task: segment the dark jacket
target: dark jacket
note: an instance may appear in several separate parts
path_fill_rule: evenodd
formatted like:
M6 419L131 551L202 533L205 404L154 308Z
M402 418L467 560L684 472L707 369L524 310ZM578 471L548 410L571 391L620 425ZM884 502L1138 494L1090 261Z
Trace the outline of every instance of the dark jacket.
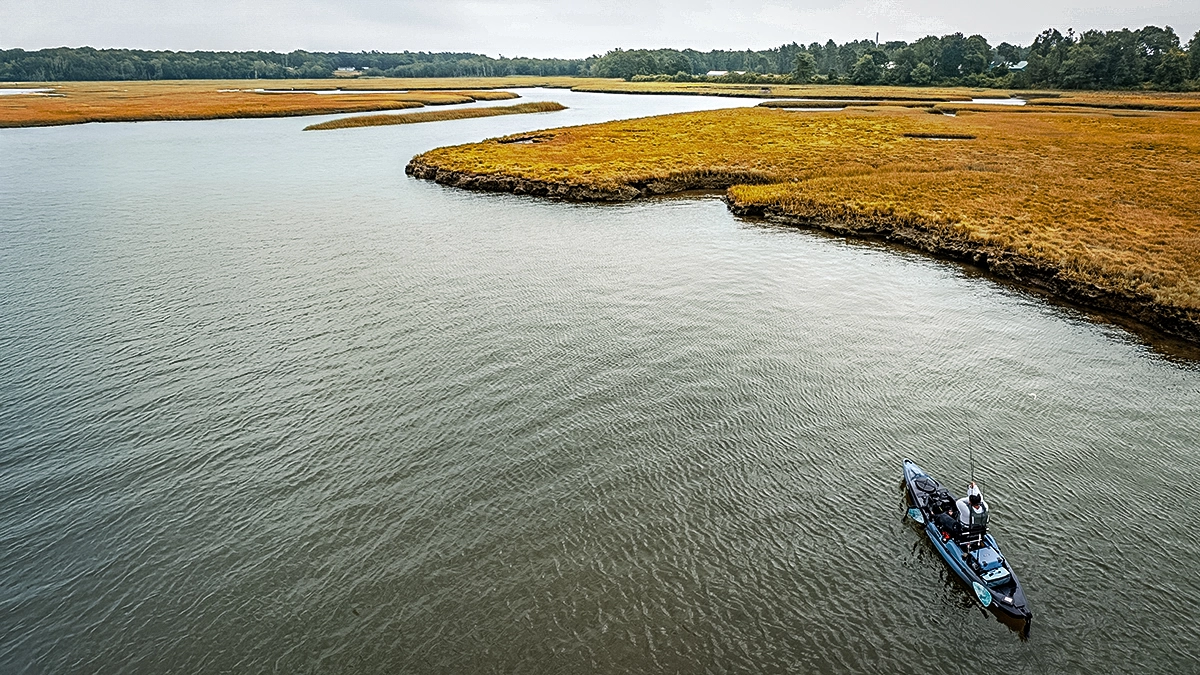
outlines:
M940 531L953 537L958 535L961 531L961 524L956 516L950 513L941 513L934 517L933 521Z

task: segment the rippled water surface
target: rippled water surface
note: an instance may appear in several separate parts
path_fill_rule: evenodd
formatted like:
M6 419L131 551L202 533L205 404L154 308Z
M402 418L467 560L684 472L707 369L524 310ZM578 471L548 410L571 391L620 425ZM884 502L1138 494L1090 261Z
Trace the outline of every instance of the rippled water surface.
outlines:
M268 672L922 672L1193 672L1200 658L1199 559L1200 370L1165 358L1127 333L956 267L906 252L736 219L713 197L600 206L461 192L403 176L410 156L432 147L555 125L752 102L678 97L625 97L525 91L572 107L565 113L304 133L312 118L95 125L0 132L0 673ZM968 436L999 540L1023 578L1036 618L1028 642L975 606L919 536L901 520L900 461L908 456L960 490L968 475Z

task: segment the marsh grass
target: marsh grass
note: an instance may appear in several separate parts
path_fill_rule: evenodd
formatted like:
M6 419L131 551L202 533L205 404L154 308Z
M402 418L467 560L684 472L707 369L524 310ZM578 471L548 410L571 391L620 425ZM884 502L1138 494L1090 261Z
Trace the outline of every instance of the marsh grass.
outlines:
M959 87L912 87L829 85L761 85L715 83L635 82L595 78L517 76L497 78L395 78L292 80L212 80L121 82L11 83L23 87L52 87L54 96L0 96L0 127L41 126L90 122L285 116L396 110L414 107L511 98L513 94L496 89L526 87L570 88L579 91L620 93L709 95L742 97L818 99L790 104L800 108L894 105L913 107L931 106L950 112L973 110L970 99L1004 97L1015 93L1031 101L1025 108L1051 106L1054 111L1079 107L1129 111L1152 110L1200 111L1200 94L1160 92L1017 92ZM389 91L385 94L324 94L284 93L258 94L254 89Z
M1117 110L1138 110L1200 112L1200 92L1156 92L1150 91L1128 92L1109 92L1066 91L1062 92L1031 92L1028 96L1028 106L1084 107Z
M551 112L565 110L565 106L555 102L533 102L509 106L502 106L397 114L361 116L337 119L304 127L304 131L339 129L416 123L506 115Z
M518 97L513 93L500 91L438 90L402 90L395 84L372 83L378 89L397 89L386 93L319 94L304 92L256 92L257 88L278 87L278 82L251 81L106 82L53 83L54 96L25 95L0 97L0 127L22 127L104 122L272 117L397 110L427 106L468 103L480 100L498 100ZM332 89L327 80L315 81L288 81L287 86L297 89L321 88Z
M1136 117L1116 116L1110 111L1047 112L1014 108L950 117L902 107L873 107L809 113L758 107L691 113L558 129L536 135L539 142L509 143L502 139L433 150L414 159L429 165L468 174L504 176L623 192L653 183L688 189L690 176L707 176L706 187L723 182L732 201L801 219L848 223L864 227L911 227L1012 253L1054 267L1063 278L1188 311L1200 310L1200 146L1200 115L1154 113ZM933 142L930 138L952 138L962 142ZM746 175L756 176L755 185L743 184Z
M770 100L760 103L759 107L786 109L808 109L817 108L838 109L848 107L867 107L888 106L922 108L930 108L943 104L937 101L921 100L898 100L882 99L876 100L854 99L830 99L804 100L785 99L781 100Z

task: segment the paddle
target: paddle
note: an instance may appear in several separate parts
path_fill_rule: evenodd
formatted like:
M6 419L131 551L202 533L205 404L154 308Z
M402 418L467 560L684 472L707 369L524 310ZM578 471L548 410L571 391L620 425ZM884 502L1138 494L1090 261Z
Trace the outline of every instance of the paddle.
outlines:
M972 583L972 587L978 600L979 600L983 607L989 607L991 604L993 599L990 590L981 584L973 581Z

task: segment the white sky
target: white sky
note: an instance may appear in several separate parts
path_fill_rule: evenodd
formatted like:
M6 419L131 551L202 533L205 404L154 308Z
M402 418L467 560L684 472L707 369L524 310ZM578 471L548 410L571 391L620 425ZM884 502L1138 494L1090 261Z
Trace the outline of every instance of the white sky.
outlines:
M0 0L0 48L36 49L59 46L187 50L456 51L511 56L579 58L617 48L763 49L794 41L803 44L832 38L839 43L855 39L914 40L928 34L981 33L994 45L1004 41L1028 45L1043 28L1108 29L1171 25L1185 44L1200 27L1200 0L1146 0L1137 6L1115 0L1006 0L1002 2L972 2L960 0L659 0L125 0Z

